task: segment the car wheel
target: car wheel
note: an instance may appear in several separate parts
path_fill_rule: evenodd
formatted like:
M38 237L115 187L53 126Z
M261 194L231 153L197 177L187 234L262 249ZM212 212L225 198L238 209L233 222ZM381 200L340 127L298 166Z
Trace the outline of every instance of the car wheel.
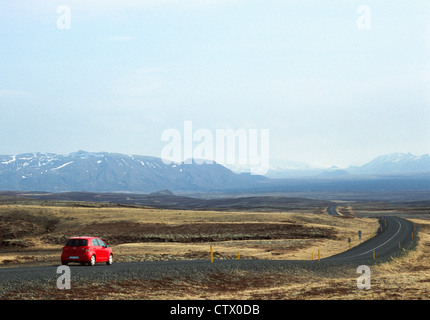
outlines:
M96 262L96 258L95 255L92 255L89 263L90 266L94 266Z
M108 260L106 263L108 265L112 265L113 259L113 257L111 253Z

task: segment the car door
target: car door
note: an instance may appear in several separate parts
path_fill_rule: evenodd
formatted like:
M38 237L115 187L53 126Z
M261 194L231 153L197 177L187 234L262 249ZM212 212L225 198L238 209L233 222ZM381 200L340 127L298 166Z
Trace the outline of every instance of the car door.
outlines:
M97 239L98 243L99 243L100 253L100 260L103 261L107 261L108 259L108 251L106 247L106 245L101 239Z
M92 242L94 252L96 256L96 260L98 263L101 259L102 261L102 255L103 255L100 244L98 241L99 240L95 238L91 240Z

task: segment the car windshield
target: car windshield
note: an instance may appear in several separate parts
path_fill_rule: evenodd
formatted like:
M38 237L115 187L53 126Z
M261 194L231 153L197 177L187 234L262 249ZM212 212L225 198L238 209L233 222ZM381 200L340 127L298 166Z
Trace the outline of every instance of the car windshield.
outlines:
M87 246L88 244L88 240L86 239L69 239L66 244L66 246L71 246L75 247L82 246Z

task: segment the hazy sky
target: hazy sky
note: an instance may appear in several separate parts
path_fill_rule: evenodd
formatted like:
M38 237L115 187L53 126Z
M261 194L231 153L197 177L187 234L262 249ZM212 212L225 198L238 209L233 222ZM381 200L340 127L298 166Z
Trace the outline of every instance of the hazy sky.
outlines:
M192 121L193 129L223 129L270 129L270 158L302 161L327 166L342 166L362 164L381 154L396 152L410 152L418 155L430 152L430 0L378 1L198 0L175 0L119 1L93 0L31 1L21 0L0 2L0 154L35 152L69 153L79 150L159 156L166 142L161 141L162 132L172 128L183 132L184 121Z

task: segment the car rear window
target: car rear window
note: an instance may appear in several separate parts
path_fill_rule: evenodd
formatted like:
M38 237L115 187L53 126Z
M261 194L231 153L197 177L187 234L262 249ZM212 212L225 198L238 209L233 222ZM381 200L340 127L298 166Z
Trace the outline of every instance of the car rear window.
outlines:
M69 239L66 244L66 246L71 246L75 247L84 246L88 246L88 240L86 239Z

